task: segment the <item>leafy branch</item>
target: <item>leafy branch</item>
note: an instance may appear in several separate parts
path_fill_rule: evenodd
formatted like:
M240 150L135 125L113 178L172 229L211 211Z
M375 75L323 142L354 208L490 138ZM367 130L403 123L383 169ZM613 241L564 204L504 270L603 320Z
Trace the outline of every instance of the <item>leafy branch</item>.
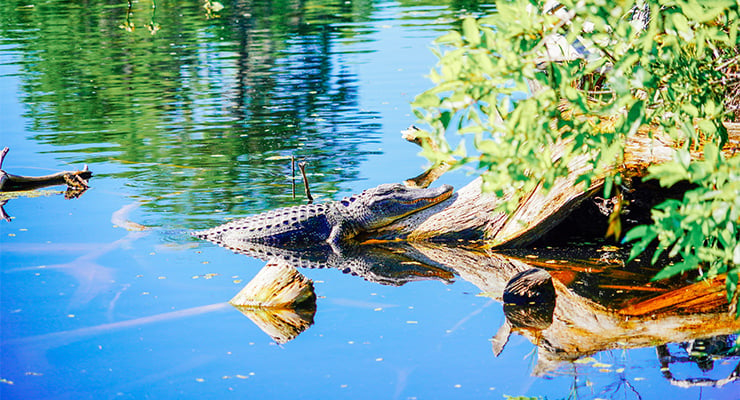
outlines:
M740 4L734 0L701 1L697 0L671 0L563 1L556 8L544 9L543 1L513 0L497 2L496 15L464 18L459 29L435 40L438 63L429 76L435 86L417 96L412 106L434 146L425 146L422 154L435 163L455 159L454 166L473 165L483 178L483 189L510 199L504 206L510 210L539 184L549 189L557 178L570 174L568 164L578 157L587 159L591 168L580 169L576 182L587 186L597 179L604 179L606 196L624 180L622 166L627 139L645 129L665 135L680 143L680 161L650 168L651 176L667 186L684 179L699 186L683 199L664 203L653 210L654 225L639 227L629 233L628 240L638 240L633 254L641 253L653 239L659 241L659 254L680 255L684 260L661 273L657 279L708 265L706 273L727 273L728 295L733 295L737 280L737 236L737 175L731 169L738 166L736 158L724 160L717 151L727 142L726 120L732 120L740 102L737 83L740 21ZM705 145L705 160L692 162L688 154Z

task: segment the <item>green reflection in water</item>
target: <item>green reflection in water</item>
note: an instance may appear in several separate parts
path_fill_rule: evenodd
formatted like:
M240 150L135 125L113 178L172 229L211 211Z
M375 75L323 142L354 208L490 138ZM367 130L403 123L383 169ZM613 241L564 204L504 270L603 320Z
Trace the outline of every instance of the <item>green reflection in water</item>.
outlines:
M375 50L351 45L366 42L378 29L374 14L381 6L368 1L321 0L313 1L223 1L223 9L205 9L202 1L93 1L82 4L56 0L33 5L14 0L5 6L0 22L0 35L12 55L19 58L21 98L34 140L59 147L60 158L72 164L89 163L98 177L126 178L142 198L157 200L147 202L144 208L179 219L184 215L206 215L215 210L238 214L301 202L291 198L292 171L287 156L306 159L314 191L327 197L344 189L342 183L357 180L361 163L376 151L367 145L378 142L381 132L378 112L364 110L358 105L358 75L344 59L352 53ZM405 24L439 25L439 29L448 29L454 16L480 9L474 2L452 2L450 6L431 2L410 2L401 17Z
M359 146L377 139L379 126L373 113L357 109L357 79L352 71L339 65L333 43L336 35L329 23L361 22L371 9L366 3L324 2L296 3L284 2L230 3L214 18L207 18L200 2L158 2L154 23L149 2L136 3L130 16L125 3L94 2L84 7L61 1L29 7L16 2L5 17L3 33L21 56L23 101L37 141L64 147L69 162L101 163L116 162L125 165L124 169L104 174L135 181L143 196L155 199L172 192L186 191L190 194L148 203L149 207L191 214L216 208L227 210L247 204L249 199L264 199L263 208L271 207L270 200L285 194L291 167L286 161L265 161L275 155L292 155L308 159L313 182L324 194L338 191L338 183L356 178L358 164L369 154ZM343 29L342 36L351 38L355 33ZM156 33L143 27L157 23ZM370 29L357 29L358 34L367 34Z

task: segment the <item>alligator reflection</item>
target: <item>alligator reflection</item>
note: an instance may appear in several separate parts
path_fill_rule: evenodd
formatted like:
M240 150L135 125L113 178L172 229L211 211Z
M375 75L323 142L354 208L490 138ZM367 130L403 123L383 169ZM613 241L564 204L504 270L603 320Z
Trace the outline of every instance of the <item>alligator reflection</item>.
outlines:
M228 248L238 253L268 261L267 268L276 263L298 268L334 268L351 275L361 277L371 282L387 285L400 286L412 281L427 280L439 280L450 284L454 277L452 270L427 259L411 246L389 246L343 243L339 246L319 245L306 249L299 250L280 248L247 242L232 242ZM254 322L261 330L269 335L279 344L283 344L295 338L313 324L316 308L314 299L313 307L276 308L264 307L235 307Z
M525 337L537 346L538 360L533 372L536 376L550 373L578 359L605 350L658 346L658 353L664 363L676 362L665 355L665 345L673 343L696 343L704 338L725 337L740 332L740 320L735 319L730 312L723 289L724 277L693 283L685 277L662 282L649 282L656 270L649 266L632 263L626 264L624 251L618 248L573 246L567 253L556 249L497 252L446 246L427 243L386 243L350 246L337 255L328 248L313 252L292 252L255 246L234 250L258 258L278 257L297 267L330 267L382 284L401 285L414 280L434 279L451 282L454 274L476 285L486 295L504 303L507 291L518 283L525 289L529 287L536 294L531 301L503 305L508 320L493 338L494 354L502 352L510 334L516 333ZM696 384L719 386L738 379L737 367L729 377L715 381L695 380ZM737 357L733 352L715 353L711 357ZM553 287L544 290L537 282L545 282ZM522 276L530 278L530 282L521 283ZM541 273L527 274L534 268ZM676 384L686 385L691 380Z
M453 281L454 275L451 268L427 258L413 247L405 245L379 245L343 243L335 248L328 245L319 245L306 249L297 250L274 247L251 242L236 242L230 244L228 248L238 253L263 260L279 259L296 268L333 268L341 270L343 273L361 277L368 281L385 285L400 286L409 282L421 280L439 280L449 284Z

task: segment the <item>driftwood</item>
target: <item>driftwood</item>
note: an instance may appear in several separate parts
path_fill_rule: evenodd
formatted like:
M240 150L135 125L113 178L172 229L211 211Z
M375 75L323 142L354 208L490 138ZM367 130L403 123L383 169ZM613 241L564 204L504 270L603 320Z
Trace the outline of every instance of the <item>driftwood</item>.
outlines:
M84 166L83 170L73 171L64 171L49 175L33 177L9 174L1 168L5 157L9 150L6 146L0 153L0 192L20 191L31 190L44 187L59 185L66 185L71 189L83 190L88 188L87 180L92 176L92 172L88 170L87 165Z
M540 186L523 199L511 216L496 210L503 200L481 192L481 178L476 179L461 189L447 201L413 214L368 234L367 238L387 240L402 239L411 241L473 239L486 239L495 247L503 248L524 246L538 239L564 219L582 202L602 189L604 182L604 177L596 177L587 188L575 184L576 176L590 168L584 156L573 159L569 165L570 175L556 180L550 190L546 191ZM677 145L668 138L644 130L629 139L626 146L624 163L620 167L628 177L643 177L648 166L672 160ZM728 157L740 152L740 124L727 123L729 141L722 151ZM699 151L691 156L701 157Z
M425 188L454 166L455 162L454 158L449 160L438 162L421 174L415 177L404 181L404 184L409 187L416 187ZM420 130L413 125L402 132L402 137L406 140L420 146L429 148L433 151L439 150L436 144L428 137L419 135Z
M313 324L313 320L316 310L316 298L312 281L301 274L292 266L283 261L272 260L229 302L250 319L262 330L280 344L290 341Z

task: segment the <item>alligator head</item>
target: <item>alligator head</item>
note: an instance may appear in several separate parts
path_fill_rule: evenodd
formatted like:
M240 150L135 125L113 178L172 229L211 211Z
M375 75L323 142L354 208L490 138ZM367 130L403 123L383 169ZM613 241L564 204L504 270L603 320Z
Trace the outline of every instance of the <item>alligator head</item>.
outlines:
M354 216L357 222L362 230L372 230L389 224L401 218L439 203L447 199L452 195L453 189L451 185L445 185L435 188L409 188L401 184L385 184L366 190L358 195L343 199L339 203L340 207L345 207L348 214Z

